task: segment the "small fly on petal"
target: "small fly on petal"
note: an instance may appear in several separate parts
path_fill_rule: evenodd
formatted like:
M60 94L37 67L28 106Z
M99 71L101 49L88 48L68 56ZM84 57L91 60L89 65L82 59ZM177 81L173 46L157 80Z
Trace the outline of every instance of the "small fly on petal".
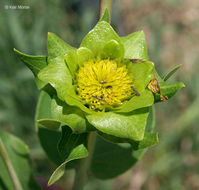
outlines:
M136 94L136 96L140 96L140 94L134 86L131 86L131 87L134 91Z

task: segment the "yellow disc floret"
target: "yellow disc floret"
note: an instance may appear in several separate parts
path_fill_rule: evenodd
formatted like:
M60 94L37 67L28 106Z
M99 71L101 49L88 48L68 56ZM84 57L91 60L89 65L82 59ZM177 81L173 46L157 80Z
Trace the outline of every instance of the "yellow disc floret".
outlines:
M126 66L119 67L116 61L112 60L101 60L95 59L97 60L92 60L85 62L83 66L79 70L77 76L77 80L79 96L84 100L84 103L88 105L91 109L98 110L103 110L105 106L116 106L120 105L127 99L132 95L132 81L128 74Z

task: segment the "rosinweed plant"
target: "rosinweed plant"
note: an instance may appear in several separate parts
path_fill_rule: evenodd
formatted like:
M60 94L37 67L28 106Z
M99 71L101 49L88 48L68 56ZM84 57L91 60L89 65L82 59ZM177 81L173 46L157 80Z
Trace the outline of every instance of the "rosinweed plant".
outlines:
M109 23L108 12L106 9L101 19L93 29L83 39L79 48L75 48L69 45L52 33L48 33L48 56L33 56L27 55L15 50L18 57L30 68L34 75L37 86L42 92L40 97L36 116L37 122L37 129L41 143L48 156L59 165L52 175L49 181L49 186L57 181L63 175L69 161L69 166L77 169L77 174L76 189L84 184L87 170L91 171L96 176L103 179L117 176L133 165L141 156L146 148L158 143L157 133L152 133L153 127L153 116L152 105L157 102L165 101L172 97L176 92L185 85L182 83L167 84L165 81L180 67L178 66L173 69L163 78L158 75L154 67L154 63L148 60L145 38L143 31L136 32L124 37L119 37ZM112 155L111 147L117 151ZM103 152L111 154L107 155L101 156ZM130 151L127 156L124 149ZM102 162L95 162L100 157ZM118 150L113 143L120 143L116 145ZM96 143L96 133L98 139ZM121 163L126 160L127 163Z

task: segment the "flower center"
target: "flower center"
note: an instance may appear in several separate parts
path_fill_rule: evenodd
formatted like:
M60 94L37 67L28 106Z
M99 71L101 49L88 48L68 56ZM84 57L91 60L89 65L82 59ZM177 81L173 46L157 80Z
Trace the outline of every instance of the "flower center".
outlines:
M78 88L79 96L84 100L84 104L89 106L92 110L102 110L106 107L111 106L118 106L124 103L125 99L129 99L132 94L132 81L128 74L126 66L118 66L116 61L105 59L107 60L99 60L90 60L84 63L84 66L79 69L77 76Z

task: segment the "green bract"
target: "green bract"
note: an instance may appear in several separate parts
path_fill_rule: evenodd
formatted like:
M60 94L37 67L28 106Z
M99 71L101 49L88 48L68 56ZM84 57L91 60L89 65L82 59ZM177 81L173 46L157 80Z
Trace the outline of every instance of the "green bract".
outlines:
M152 105L156 102L161 101L160 94L153 93L148 89L148 85L155 75L159 82L162 95L171 98L178 90L184 86L183 83L166 84L164 80L160 78L154 68L154 64L148 60L145 37L143 31L136 32L125 37L119 37L114 30L106 20L106 14L89 33L84 38L79 48L72 47L52 33L48 33L48 57L44 56L32 56L21 53L15 50L18 57L30 68L34 75L38 88L43 91L39 100L36 118L37 120L37 129L42 145L50 158L60 165L55 171L51 177L49 184L53 183L63 175L66 163L72 160L83 158L88 155L87 146L87 134L91 131L96 131L103 139L98 140L107 143L129 143L131 147L124 151L131 151L125 154L132 155L127 159L132 159L135 161L130 161L130 166L127 166L115 173L110 174L105 172L107 176L103 176L92 164L92 172L101 178L113 177L123 172L135 163L143 153L143 149L158 143L157 133L152 133L153 128L148 117ZM79 69L84 66L84 63L93 59L104 59L115 60L121 65L126 65L129 75L132 79L134 87L139 93L139 95L135 95L128 99L126 103L121 106L107 109L101 112L97 112L86 107L83 103L83 101L77 93L77 82L76 75ZM163 78L168 79L176 68ZM118 146L113 148L123 151L123 147ZM94 159L98 153L98 150L95 151ZM55 148L59 140L58 150ZM53 128L55 131L48 130Z

